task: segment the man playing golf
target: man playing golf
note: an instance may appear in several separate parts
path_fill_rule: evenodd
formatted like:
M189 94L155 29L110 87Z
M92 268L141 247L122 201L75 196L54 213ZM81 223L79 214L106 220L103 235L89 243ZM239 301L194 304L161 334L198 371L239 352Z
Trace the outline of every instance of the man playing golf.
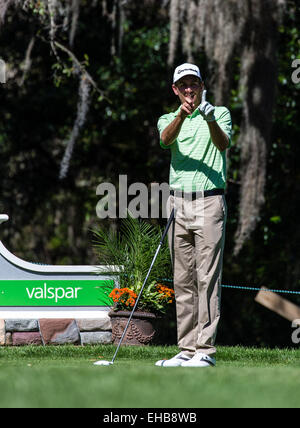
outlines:
M172 255L176 303L178 346L182 352L168 360L156 361L157 366L207 367L215 365L215 341L220 314L220 305L222 262L225 236L226 206L224 191L226 183L226 149L230 146L231 130L231 119L229 110L224 107L215 107L206 101L206 93L199 69L196 65L184 63L175 69L172 88L181 104L177 111L161 116L158 122L158 128L160 135L161 148L171 150L171 161L169 181L171 191L168 207L177 209L175 219L169 233L169 243Z

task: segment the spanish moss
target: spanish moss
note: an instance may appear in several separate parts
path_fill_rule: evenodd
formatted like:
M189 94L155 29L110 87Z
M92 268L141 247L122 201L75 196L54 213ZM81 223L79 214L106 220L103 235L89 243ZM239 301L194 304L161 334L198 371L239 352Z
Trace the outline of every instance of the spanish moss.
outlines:
M85 123L90 103L90 91L91 87L90 83L87 78L83 75L80 80L79 91L78 96L77 115L73 127L71 134L67 142L67 145L63 159L61 163L59 179L63 179L67 176L74 148L75 143L78 138L79 134Z

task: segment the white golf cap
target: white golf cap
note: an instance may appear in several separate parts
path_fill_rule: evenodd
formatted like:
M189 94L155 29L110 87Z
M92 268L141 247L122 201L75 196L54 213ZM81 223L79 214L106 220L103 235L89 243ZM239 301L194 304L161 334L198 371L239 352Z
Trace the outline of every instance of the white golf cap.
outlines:
M199 68L196 65L188 63L185 63L175 68L173 79L173 83L176 83L178 80L187 75L192 75L197 77L201 80L202 80Z

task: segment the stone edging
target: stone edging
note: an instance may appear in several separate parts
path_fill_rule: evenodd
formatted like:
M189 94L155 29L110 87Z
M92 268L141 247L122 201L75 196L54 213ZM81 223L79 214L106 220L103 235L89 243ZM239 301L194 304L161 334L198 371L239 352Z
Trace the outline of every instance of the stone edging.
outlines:
M61 345L65 344L84 345L108 344L112 343L111 324L110 317L108 316L100 319L65 319L61 318L53 319L0 319L0 346L43 345Z

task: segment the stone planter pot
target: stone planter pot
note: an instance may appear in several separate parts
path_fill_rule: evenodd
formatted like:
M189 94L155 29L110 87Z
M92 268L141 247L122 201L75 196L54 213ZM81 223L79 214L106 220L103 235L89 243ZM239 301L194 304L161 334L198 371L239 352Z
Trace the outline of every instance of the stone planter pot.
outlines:
M129 325L125 336L122 342L122 345L139 345L141 346L150 344L154 337L156 332L155 321L156 323L156 315L152 313L136 311L133 316ZM111 319L112 327L112 343L117 345L118 344L126 326L131 312L127 311L110 311L109 315Z

